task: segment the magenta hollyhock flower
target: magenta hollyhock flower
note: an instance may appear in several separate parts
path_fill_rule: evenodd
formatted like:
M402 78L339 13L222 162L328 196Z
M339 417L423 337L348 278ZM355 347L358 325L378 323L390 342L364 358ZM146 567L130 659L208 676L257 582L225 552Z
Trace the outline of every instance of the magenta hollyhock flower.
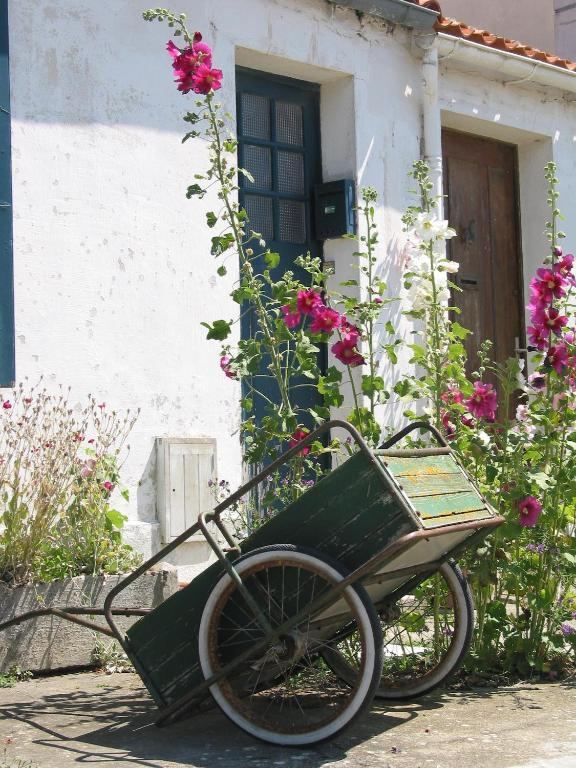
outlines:
M465 426L469 428L474 428L476 425L476 421L472 415L468 413L466 413L461 415L461 423Z
M566 280L560 272L549 268L541 268L537 270L538 278L534 278L531 283L531 286L536 286L536 291L541 300L545 303L550 304L554 298L558 299L565 295L565 290Z
M354 344L349 341L342 340L337 342L331 347L331 351L338 360L344 364L351 367L356 367L365 363L363 356L359 353Z
M547 382L546 375L543 373L537 371L528 376L528 382L533 389L537 391L541 391L545 390Z
M308 436L309 432L307 429L302 428L298 427L293 433L290 439L289 443L289 447L292 448L294 447ZM310 451L310 446L308 445L303 448L298 455L306 456Z
M298 310L293 310L290 305L285 305L281 307L281 311L283 314L283 320L286 326L290 329L297 327L301 321L301 314Z
M452 403L457 404L461 404L463 401L463 396L461 392L458 387L454 385L451 385L441 394L441 398L444 403L448 404Z
M554 269L560 273L568 282L574 283L574 277L571 273L573 268L574 262L574 254L567 254L560 260L554 265Z
M297 301L297 308L299 312L308 315L312 315L317 307L323 305L322 297L319 293L312 289L308 290L303 290L298 292Z
M205 95L221 88L221 83L223 75L222 71L218 69L212 68L206 64L200 64L194 71L192 78L192 89L195 93Z
M532 316L532 321L536 327L541 327L557 335L561 335L563 329L568 322L568 317L560 314L559 310L552 307L545 309L537 309Z
M381 304L383 303L383 299L381 297L377 296L372 299L373 303L377 304Z
M447 411L441 411L441 419L446 437L450 438L454 436L456 432L456 427L454 423L450 419L450 413Z
M552 368L560 375L563 373L568 361L568 354L566 346L562 344L560 344L550 347L543 364Z
M310 326L311 333L325 333L330 334L339 327L341 320L341 316L337 311L324 305L318 305L315 309L312 316L312 322Z
M114 484L113 483L109 481L105 481L102 485L102 486L107 492L111 492L114 488Z
M476 418L494 421L497 408L497 394L492 384L487 384L476 381L473 388L473 395L462 402Z
M237 375L235 371L231 367L232 358L228 355L223 355L220 359L220 365L221 369L228 378L233 379L237 379Z
M549 346L550 332L541 326L529 326L527 330L529 337L529 341L530 345L541 351L545 350Z
M542 511L542 506L536 497L529 495L518 503L519 517L519 522L522 527L534 527L536 524Z
M9 400L5 400L4 402L3 400L2 406L4 410L10 410L12 407L12 405L10 401Z

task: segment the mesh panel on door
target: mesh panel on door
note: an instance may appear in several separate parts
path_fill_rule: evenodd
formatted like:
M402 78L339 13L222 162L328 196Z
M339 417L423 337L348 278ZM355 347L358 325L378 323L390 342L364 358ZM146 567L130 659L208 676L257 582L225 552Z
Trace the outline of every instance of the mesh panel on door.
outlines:
M306 226L305 203L297 201L280 199L279 202L279 225L280 227L279 240L286 242L297 243L302 243L306 242Z
M248 93L241 94L241 135L266 140L270 140L270 100L266 97Z
M277 154L278 170L278 191L302 195L305 193L304 180L304 158L302 154L297 152L289 152L279 150Z
M248 229L259 233L266 240L274 240L273 225L273 211L272 198L255 195L244 195L244 204L249 220Z
M301 105L288 102L277 101L275 113L276 121L276 140L282 143L301 146L303 145L303 124L302 109Z
M244 166L253 176L255 186L262 189L272 189L271 152L270 148L246 144L244 147ZM251 182L244 178L243 184L248 186Z

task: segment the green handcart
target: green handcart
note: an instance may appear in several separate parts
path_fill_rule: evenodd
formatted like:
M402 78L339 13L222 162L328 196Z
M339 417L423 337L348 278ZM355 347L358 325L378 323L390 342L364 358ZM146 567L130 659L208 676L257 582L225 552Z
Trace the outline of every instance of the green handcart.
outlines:
M371 450L352 426L344 421L328 421L283 455L119 583L107 597L103 608L42 608L0 624L0 630L39 615L54 614L117 638L161 710L155 723L163 725L202 709L213 699L235 724L256 738L278 745L311 745L337 736L369 707L375 695L390 700L417 697L440 685L459 667L469 647L475 617L468 584L452 557L481 539L503 521L479 492L437 429L424 422L413 423L376 450ZM334 427L347 431L358 449L347 460L239 544L222 518L225 512L308 445ZM218 559L179 592L151 611L113 608L115 598L126 586L198 531L202 531ZM415 430L428 431L436 446L398 451L395 444ZM141 615L124 636L114 620L119 615ZM227 544L223 548L209 528L211 522ZM108 627L85 618L104 614Z

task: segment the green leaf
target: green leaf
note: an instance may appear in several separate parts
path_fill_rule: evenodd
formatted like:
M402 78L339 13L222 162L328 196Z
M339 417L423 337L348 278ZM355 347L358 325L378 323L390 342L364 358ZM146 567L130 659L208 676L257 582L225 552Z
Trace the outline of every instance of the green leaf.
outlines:
M206 213L207 225L209 228L213 228L216 224L218 220L218 217L212 212L208 212Z
M390 320L388 320L385 325L385 328L388 333L393 335L396 331L394 327L394 326Z
M217 270L217 274L220 276L225 276L227 273L226 267L224 265L220 265Z
M372 377L368 375L364 375L362 378L362 391L365 395L370 396L375 393L380 392L384 390L384 380L378 376Z
M207 339L212 339L222 341L226 339L231 332L231 323L224 320L217 320L211 325L202 321L201 325L208 329Z
M112 509L108 509L106 512L106 518L111 525L115 528L120 529L122 528L127 517L121 514L118 510Z
M280 260L280 253L267 251L264 255L265 262L266 262L270 269L274 269L279 266Z
M462 326L457 322L453 321L451 325L451 330L454 335L461 340L465 340L472 332Z
M193 196L197 196L201 198L206 194L205 190L197 184L192 185L188 186L186 194L187 199L191 199Z
M487 465L486 470L486 479L487 483L491 483L496 479L498 472L497 468L493 465Z
M211 240L212 244L211 249L211 254L215 256L219 256L231 247L234 242L234 235L231 233L227 233L227 234L220 236L213 237Z
M123 488L121 491L121 496L127 501L129 501L129 491L127 488Z

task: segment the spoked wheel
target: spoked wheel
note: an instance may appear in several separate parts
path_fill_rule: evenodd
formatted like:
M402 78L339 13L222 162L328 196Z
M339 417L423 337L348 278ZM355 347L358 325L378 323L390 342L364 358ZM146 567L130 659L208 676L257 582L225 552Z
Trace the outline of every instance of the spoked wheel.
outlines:
M315 610L311 607L314 601L330 592L345 577L340 567L325 560L319 553L287 545L277 545L256 550L244 556L234 566L260 613L259 619L230 576L225 574L213 590L203 612L199 633L199 658L205 678L220 673L244 653L248 656L209 688L224 713L237 725L252 735L270 743L295 746L317 743L335 736L348 726L370 705L379 682L382 660L380 621L365 589L348 585L336 601ZM321 651L342 626L355 622L357 629L357 663L345 682L322 661ZM278 637L273 637L274 630L297 617L295 625Z
M375 695L379 698L401 700L423 695L445 682L458 668L469 649L474 628L474 611L470 588L459 567L450 560L396 603L380 611L383 637L383 663L380 683ZM357 663L357 637L354 631L322 651L326 663L343 680L352 681Z

